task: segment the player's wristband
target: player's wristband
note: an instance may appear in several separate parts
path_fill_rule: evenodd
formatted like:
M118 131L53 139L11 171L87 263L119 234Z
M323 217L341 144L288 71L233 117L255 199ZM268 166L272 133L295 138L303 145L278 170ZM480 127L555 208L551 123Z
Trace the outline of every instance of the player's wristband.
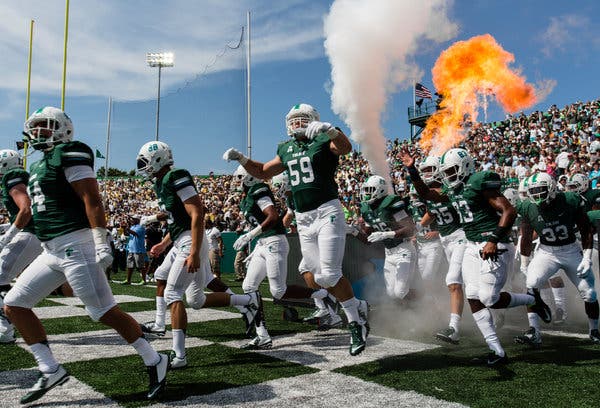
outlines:
M508 235L511 231L511 227L509 225L508 227L504 226L497 226L497 227L493 233L488 237L488 241L496 244L499 242Z
M258 226L249 232L248 231L248 235L251 240L253 239L261 233L262 233L262 226L260 225Z
M106 228L98 227L93 227L92 230L93 240L96 247L104 245L106 246L107 244L107 230Z

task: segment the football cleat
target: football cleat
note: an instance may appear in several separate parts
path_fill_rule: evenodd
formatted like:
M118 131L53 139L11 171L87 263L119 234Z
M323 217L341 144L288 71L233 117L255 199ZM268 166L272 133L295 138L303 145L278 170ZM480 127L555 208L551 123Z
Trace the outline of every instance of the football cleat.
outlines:
M565 310L561 308L557 308L555 311L555 316L553 320L553 323L556 325L560 325L565 323L566 319L566 312Z
M317 329L319 331L327 331L333 328L337 328L342 327L344 323L342 318L336 314L328 314L326 317L319 319Z
M589 336L589 337L592 342L596 344L600 344L600 333L598 329L594 329L590 331Z
M311 324L318 324L319 320L319 319L323 319L329 315L329 311L325 307L324 309L316 308L311 315L303 319L303 322Z
M551 309L549 307L543 300L541 297L539 290L532 290L527 293L535 298L535 303L528 307L534 312L546 323L550 323L552 319Z
M155 365L151 366L147 366L147 370L149 375L149 388L147 396L148 399L153 399L157 397L164 389L166 385L166 376L169 365L169 359L167 355L159 353L159 362Z
M508 358L506 354L503 355L505 356L500 356L494 352L490 352L487 356L486 363L488 367L497 367L508 363Z
M181 358L177 357L175 352L173 349L169 354L169 369L180 369L184 368L188 365L186 356L185 356Z
M459 339L460 337L458 333L455 329L451 327L448 327L440 331L435 334L435 338L442 341L456 345L459 344Z
M140 324L140 327L143 333L155 336L161 337L165 335L166 331L165 327L163 326L161 327L157 326L155 322L147 322L149 323Z
M526 344L536 348L541 346L542 342L541 333L533 327L528 328L522 335L516 336L514 338L515 343L522 344Z
M250 341L250 342L240 348L247 350L252 350L271 349L272 347L272 340L270 336L266 336L264 337L260 336L256 336L255 338Z
M25 404L30 403L37 400L47 393L50 390L55 387L66 383L69 379L69 375L62 365L59 365L55 372L46 374L46 373L39 372L38 379L31 389L29 389L26 395L21 398L20 403Z
M368 334L368 330L366 326L358 323L359 322L350 322L348 326L351 335L350 350L350 355L355 356L361 353L365 349L366 345L366 339Z

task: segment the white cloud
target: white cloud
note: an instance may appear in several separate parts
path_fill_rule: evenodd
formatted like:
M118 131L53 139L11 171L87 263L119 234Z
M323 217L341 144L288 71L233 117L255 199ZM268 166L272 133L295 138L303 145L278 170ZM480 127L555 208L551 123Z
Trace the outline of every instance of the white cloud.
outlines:
M586 43L588 39L593 39L590 30L590 20L586 15L570 14L556 17L550 17L550 22L548 26L538 38L543 43L542 52L547 58L556 53L562 53L573 47L579 48L581 44Z
M324 55L322 43L322 20L327 10L327 4L298 0L282 2L219 0L202 1L176 0L158 2L106 0L87 0L83 2L70 2L70 9L67 86L70 95L112 96L121 99L137 99L152 98L155 92L156 76L145 63L145 52L170 50L175 53L175 65L163 75L164 88L176 86L202 72L228 44L233 46L239 38L241 27L246 24L246 10L252 10L252 42L253 64L284 59L308 59ZM23 91L25 87L30 19L35 19L32 76L32 92L58 94L62 85L63 36L64 24L64 2L57 0L47 1L25 0L17 2L1 2L0 7L3 23L0 27L0 68L3 74L0 90ZM223 58L211 67L211 72L230 69L241 64L244 58Z

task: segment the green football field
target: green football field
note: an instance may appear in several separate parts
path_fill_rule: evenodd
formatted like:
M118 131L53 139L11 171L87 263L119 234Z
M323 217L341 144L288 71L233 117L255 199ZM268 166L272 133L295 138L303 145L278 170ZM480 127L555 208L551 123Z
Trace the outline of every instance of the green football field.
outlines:
M526 328L524 311L513 309L507 315L507 324L499 333L510 359L509 365L496 369L487 368L476 358L488 352L467 311L462 323L464 333L459 346L439 344L431 334L445 322L446 316L428 307L403 308L375 305L370 316L372 330L365 352L353 358L348 353L349 336L345 330L315 331L312 325L283 321L281 307L265 300L267 325L274 342L273 349L258 352L239 349L246 341L243 322L234 308L189 310L188 347L188 368L169 372L167 390L160 400L151 403L145 400L147 377L141 360L130 347L113 332L87 318L80 302L73 298L50 297L35 308L47 330L52 350L71 374L70 382L54 389L36 403L55 407L92 406L132 407L143 406L187 406L333 407L337 406L364 407L399 406L438 407L442 406L505 407L600 407L597 382L600 365L600 346L591 345L582 318L565 326L545 326L543 347L534 350L513 343L512 338ZM0 345L0 407L18 407L18 400L35 379L35 361L19 338L16 344ZM154 316L154 286L111 284L120 306L141 322L152 321ZM165 337L150 340L156 349L170 351L172 340L168 331ZM224 275L224 279L236 293L241 293L240 284L231 280L231 275ZM569 312L574 316L584 314L576 306ZM265 298L270 298L267 285L261 287ZM311 310L299 308L300 316L307 316Z

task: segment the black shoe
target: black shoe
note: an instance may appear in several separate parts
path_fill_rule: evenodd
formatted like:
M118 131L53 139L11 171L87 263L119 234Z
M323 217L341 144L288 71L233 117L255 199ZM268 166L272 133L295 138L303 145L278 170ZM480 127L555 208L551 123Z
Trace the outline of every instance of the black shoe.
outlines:
M155 365L151 366L147 366L147 370L149 375L149 390L147 396L148 399L153 399L157 397L164 389L166 385L166 378L167 370L169 366L169 359L167 355L159 353L160 361Z
M600 344L600 333L598 329L594 329L590 331L589 336L593 343L598 344Z
M451 327L446 327L446 328L442 330L435 334L435 338L442 341L453 344L458 345L459 343L459 336L455 329Z
M529 306L531 310L537 314L545 323L550 323L552 319L551 309L549 307L543 300L541 297L539 290L535 289L527 293L533 296L535 300L534 304Z
M496 367L507 364L508 362L508 358L506 354L506 352L504 356L500 356L495 353L496 352L490 352L487 357L487 366L490 367Z
M54 373L45 374L39 371L37 382L28 390L26 395L21 398L20 403L23 404L27 404L37 400L47 393L50 390L56 386L66 383L70 378L68 373L61 364Z

